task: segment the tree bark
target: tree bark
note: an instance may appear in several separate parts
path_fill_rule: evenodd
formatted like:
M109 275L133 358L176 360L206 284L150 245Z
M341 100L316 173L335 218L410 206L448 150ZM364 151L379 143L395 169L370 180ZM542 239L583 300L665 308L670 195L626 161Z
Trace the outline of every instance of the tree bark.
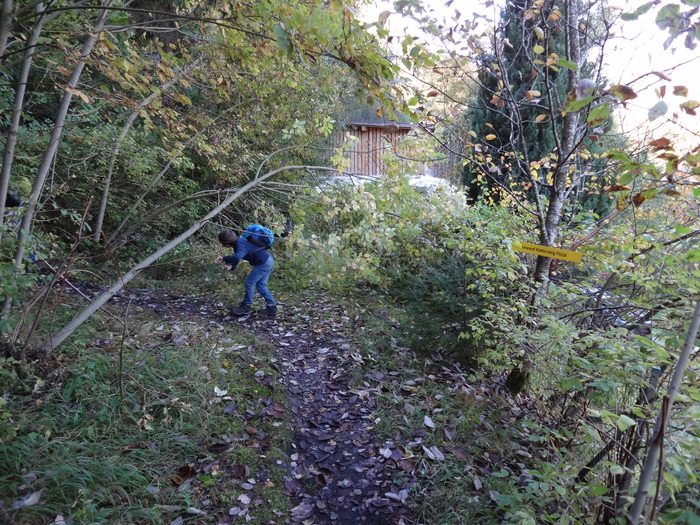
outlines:
M36 6L37 17L27 40L25 54L16 84L13 110L7 135L3 157L2 167L0 171L0 241L2 240L6 198L8 191L12 164L14 157L14 152L17 141L22 108L24 103L27 82L33 57L36 52L36 47L44 20L43 13L44 8L42 2Z
M569 168L572 164L571 158L574 153L579 125L579 112L570 112L565 115L557 151L557 165L555 173L545 219L540 232L540 243L545 246L555 247L555 242L558 235L561 216L567 193L567 181L569 177ZM566 58L580 67L582 62L580 42L578 33L579 17L578 9L580 0L566 0ZM534 277L536 281L544 283L548 280L550 267L552 262L551 258L539 256L535 268ZM580 77L579 71L568 69L569 91L576 88Z
M336 171L335 169L326 167L304 166L287 166L272 170L261 176L258 176L228 197L206 215L195 222L190 228L134 266L106 291L99 296L82 311L78 314L66 325L41 346L38 353L42 355L48 355L77 329L83 323L108 301L111 297L117 293L141 271L164 255L168 253L201 229L206 223L217 215L235 200L248 191L274 175L283 171L299 169L309 169L331 171Z
M13 19L13 0L2 0L2 5L0 11L0 60L1 62L6 48Z
M53 130L46 150L36 176L31 192L20 226L14 263L16 268L16 272L20 271L24 256L25 244L32 226L38 203L53 160L58 148L64 124L72 98L72 93L66 90L57 113ZM84 45L76 66L68 82L68 87L72 89L76 87L85 65L87 57L91 52L103 27L108 14L108 8L114 0L104 0L103 4L92 31L89 35ZM2 316L6 318L9 313L11 298L7 296L4 301Z
M628 524L634 525L638 523L649 493L648 487L653 475L661 449L665 427L668 422L667 414L670 414L676 395L681 385L696 339L700 325L700 299L698 299L687 336L683 347L679 355L669 387L666 395L667 405L658 416L648 448L647 456L641 471L634 501L627 517Z

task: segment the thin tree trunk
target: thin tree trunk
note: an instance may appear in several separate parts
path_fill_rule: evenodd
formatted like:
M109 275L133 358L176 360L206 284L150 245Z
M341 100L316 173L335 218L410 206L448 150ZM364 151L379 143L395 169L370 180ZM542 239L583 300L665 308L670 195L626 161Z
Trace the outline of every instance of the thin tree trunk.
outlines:
M19 273L23 260L26 241L32 226L38 203L54 157L57 152L64 124L72 98L71 92L66 90L57 113L53 130L41 164L38 170L20 226L14 264ZM68 87L72 89L76 87L85 65L87 57L91 52L104 26L108 13L106 8L110 6L113 0L104 0L103 4L92 31L89 35L84 45L76 66L68 82ZM4 301L2 316L6 318L9 313L11 298L7 296Z
M198 220L187 230L133 267L108 289L99 296L67 324L42 345L39 351L39 355L48 355L57 347L111 298L117 293L141 271L164 255L168 253L201 229L207 222L215 217L239 197L274 175L286 170L307 169L330 171L336 171L335 169L326 167L304 166L287 166L273 170L255 178L228 197L206 215Z
M206 126L196 134L189 139L178 151L172 154L166 165L162 169L149 184L147 188L140 195L125 215L121 222L112 234L107 238L106 243L111 250L128 234L122 235L119 241L115 241L116 237L121 231L145 197L146 197L168 170L172 163L181 155L185 148L211 126ZM234 106L221 113L214 122L230 111L238 106Z
M2 0L2 5L0 11L0 60L1 60L6 48L13 19L13 0Z
M649 493L648 487L657 466L657 462L661 449L665 427L677 393L681 385L696 339L700 325L700 298L696 305L687 336L683 347L679 355L666 396L667 402L666 406L658 416L648 448L647 455L641 471L634 501L627 517L628 524L636 525L639 521Z
M163 93L167 91L178 81L180 77L189 73L201 60L197 59L172 80L164 84L157 90L140 102L135 110L130 114L113 146L105 180L101 201L96 220L94 230L95 239L99 239L102 231L104 219L106 212L112 177L116 160L121 148L123 141L133 124L147 105Z
M545 220L540 232L540 243L545 246L554 247L558 235L562 212L566 197L566 185L569 178L569 169L572 163L571 158L575 148L577 133L579 126L579 112L569 112L564 117L561 135L557 148L558 160ZM578 31L579 21L578 5L580 0L566 0L566 58L580 67L582 61L580 43ZM551 258L539 256L535 268L534 277L536 281L544 283L548 280L550 267L552 262ZM580 76L578 71L568 69L569 92L577 86Z
M36 52L36 46L44 20L42 13L44 9L43 4L39 3L36 8L37 17L27 40L25 53L19 75L16 83L14 105L6 140L2 166L0 170L0 241L2 240L6 198L8 191L12 164L17 141L22 108L24 103L27 82L33 57Z

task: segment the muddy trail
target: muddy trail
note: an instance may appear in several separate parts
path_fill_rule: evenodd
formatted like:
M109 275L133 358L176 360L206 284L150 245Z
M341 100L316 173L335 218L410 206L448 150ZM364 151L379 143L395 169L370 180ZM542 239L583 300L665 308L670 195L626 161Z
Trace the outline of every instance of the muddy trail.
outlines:
M382 383L391 379L372 368L357 351L351 336L353 319L327 297L315 296L312 304L281 305L279 315L273 319L252 315L241 319L229 316L225 307L194 296L173 295L166 290L123 290L111 299L111 303L128 304L134 318L145 309L156 312L166 320L185 319L191 323L201 321L203 325L213 322L237 326L267 340L277 348L278 359L274 366L278 372L280 385L287 393L287 412L293 432L293 441L287 448L285 487L294 504L291 514L283 518L286 523L349 525L353 524L392 525L406 523L408 490L415 482L413 465L403 457L400 446L390 441L380 441L374 433L376 398Z

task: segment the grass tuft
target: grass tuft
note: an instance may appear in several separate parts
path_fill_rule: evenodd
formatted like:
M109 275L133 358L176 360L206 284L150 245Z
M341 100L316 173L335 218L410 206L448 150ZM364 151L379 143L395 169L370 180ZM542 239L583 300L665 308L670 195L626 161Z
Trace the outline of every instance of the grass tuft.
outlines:
M52 523L59 515L76 523L167 523L179 516L191 520L190 507L213 514L226 513L242 490L237 479L223 473L234 464L244 464L255 478L261 470L272 483L252 490L261 494L251 500L275 502L249 511L263 523L288 510L281 468L265 459L255 437L246 435L244 428L253 424L265 434L269 453L283 457L285 426L261 416L251 422L245 410L258 408L263 398L275 395L272 390L259 384L254 371L264 367L266 376L274 379L276 373L267 364L272 356L270 345L256 344L249 334L218 325L200 325L184 321L163 321L141 311L138 323L132 322L138 333L115 337L122 329L104 319L93 324L94 338L57 353L53 369L22 383L9 372L4 375L8 388L3 392L5 404L0 407L0 427L6 430L0 453L0 522L21 525ZM193 475L178 479L180 468L189 468ZM33 494L40 494L37 501L22 505ZM229 405L237 407L235 411L225 410ZM1 370L11 370L12 363Z

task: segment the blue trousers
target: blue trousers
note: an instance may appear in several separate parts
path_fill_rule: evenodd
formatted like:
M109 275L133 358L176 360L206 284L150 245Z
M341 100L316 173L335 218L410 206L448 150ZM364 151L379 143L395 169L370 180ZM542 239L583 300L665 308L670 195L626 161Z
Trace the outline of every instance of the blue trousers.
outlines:
M274 268L274 261L271 256L265 263L259 266L253 266L245 281L245 292L242 304L252 306L255 288L264 299L267 306L275 306L276 302L267 287L267 283Z

